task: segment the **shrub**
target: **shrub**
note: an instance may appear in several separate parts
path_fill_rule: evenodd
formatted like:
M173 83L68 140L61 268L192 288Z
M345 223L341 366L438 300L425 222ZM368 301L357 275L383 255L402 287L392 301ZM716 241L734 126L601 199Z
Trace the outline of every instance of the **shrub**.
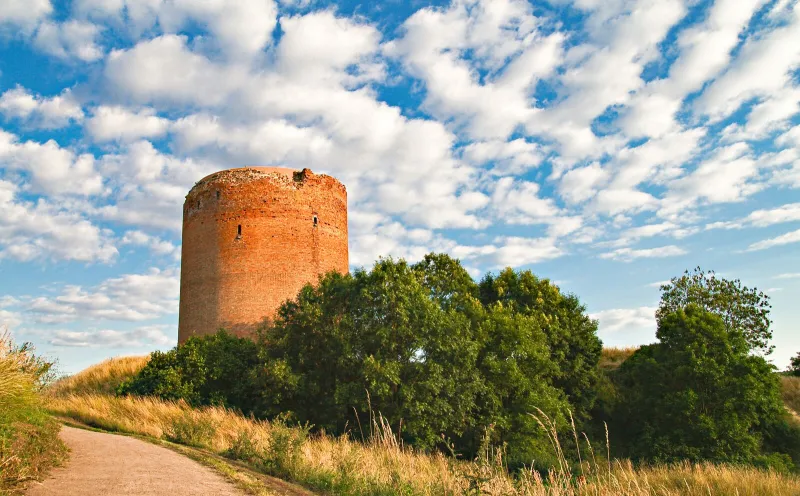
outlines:
M216 334L200 337L192 337L179 347L167 352L155 352L151 354L149 362L132 378L122 383L117 390L119 394L153 395L164 399L173 400L182 399L193 405L220 405L247 411L252 407L256 392L248 379L258 360L258 352L255 343L249 339L236 337L220 329Z
M622 398L615 419L617 432L624 433L623 441L632 457L662 462L710 460L720 462L776 464L776 468L782 468L788 457L771 453L770 449L781 448L773 437L787 417L781 400L778 379L771 366L763 358L749 355L751 345L744 332L726 326L722 318L690 303L686 308L660 315L657 333L659 343L642 347L623 363L619 370L619 385Z
M800 352L796 356L791 358L790 362L790 366L788 371L790 375L800 377Z
M750 349L766 355L770 354L774 347L768 342L772 339L769 296L755 288L744 287L739 280L731 280L717 277L714 271L705 272L698 267L692 272L687 271L680 277L672 278L670 282L661 287L662 295L656 314L657 320L692 303L697 305L703 309L719 316L722 320L727 331L742 333Z

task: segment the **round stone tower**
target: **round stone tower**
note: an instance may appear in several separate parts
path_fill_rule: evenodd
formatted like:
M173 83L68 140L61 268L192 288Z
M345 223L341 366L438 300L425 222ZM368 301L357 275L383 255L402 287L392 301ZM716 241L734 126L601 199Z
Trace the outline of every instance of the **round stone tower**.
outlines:
M191 336L209 334L223 328L239 336L250 336L264 317L272 317L284 301L295 297L304 284L317 282L319 276L333 270L343 273L348 272L347 200L345 187L333 177L315 174L308 169L300 171L283 168L248 167L221 171L210 175L196 183L186 197L183 210L183 224L178 343L182 343Z

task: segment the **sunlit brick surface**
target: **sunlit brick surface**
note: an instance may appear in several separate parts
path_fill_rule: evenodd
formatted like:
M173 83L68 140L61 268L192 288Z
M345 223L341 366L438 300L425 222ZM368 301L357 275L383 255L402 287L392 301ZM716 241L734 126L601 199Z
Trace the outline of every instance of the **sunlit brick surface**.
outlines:
M319 275L334 270L346 274L348 267L347 204L345 187L333 177L315 174L309 170L295 171L290 169L252 167L221 171L199 181L187 195L183 211L183 232L179 329L179 344L192 335L210 334L222 327L240 336L250 335L265 317L271 317L283 301L295 296L304 284L317 281Z

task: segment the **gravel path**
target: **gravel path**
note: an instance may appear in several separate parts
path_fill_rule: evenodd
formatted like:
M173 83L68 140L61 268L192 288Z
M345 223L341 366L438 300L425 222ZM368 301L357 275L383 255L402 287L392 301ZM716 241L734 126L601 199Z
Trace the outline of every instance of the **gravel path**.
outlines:
M199 496L204 495L239 496L244 494L221 476L204 466L171 450L130 437L96 432L64 426L60 435L71 450L69 461L62 467L53 470L44 482L32 485L26 494L32 496L65 496L70 495L95 496L140 495Z

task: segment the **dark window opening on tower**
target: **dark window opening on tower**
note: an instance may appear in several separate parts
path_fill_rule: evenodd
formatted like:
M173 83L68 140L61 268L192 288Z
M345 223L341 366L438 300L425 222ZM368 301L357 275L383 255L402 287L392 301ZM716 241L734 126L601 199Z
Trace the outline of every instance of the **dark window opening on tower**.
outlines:
M237 234L236 239L240 239L242 236L242 225L238 225L237 230Z
M216 198L219 199L220 199L221 194L220 191L216 191Z
M313 225L316 226L318 225L318 218L315 214L313 217Z

